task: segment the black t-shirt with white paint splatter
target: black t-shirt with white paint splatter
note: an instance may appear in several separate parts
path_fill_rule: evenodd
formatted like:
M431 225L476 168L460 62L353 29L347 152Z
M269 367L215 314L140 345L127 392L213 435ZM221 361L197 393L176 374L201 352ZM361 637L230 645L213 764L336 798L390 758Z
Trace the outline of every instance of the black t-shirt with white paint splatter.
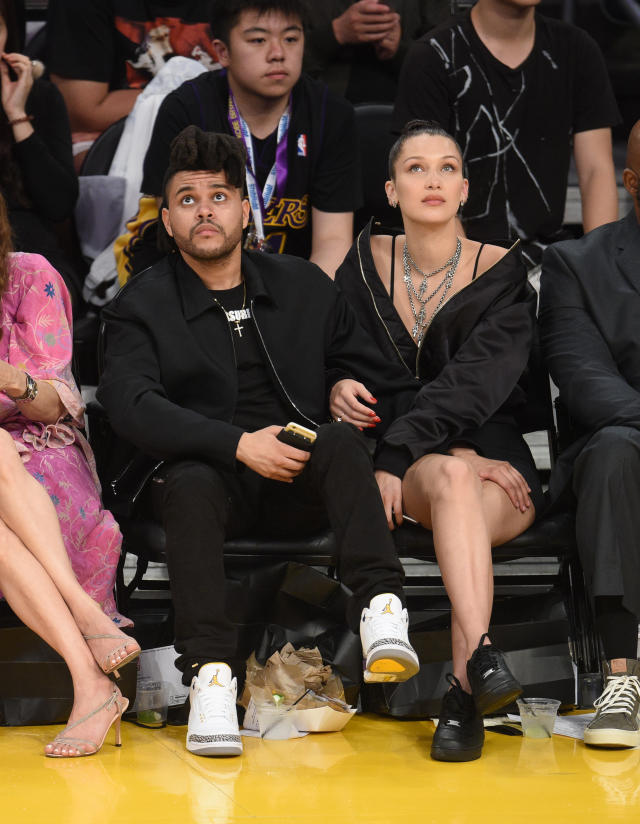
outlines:
M407 121L416 118L436 120L455 136L462 148L471 190L463 215L468 236L483 241L515 239L551 241L562 226L572 140L574 133L616 125L620 118L603 59L597 44L580 28L536 14L536 32L533 50L522 64L514 70L497 60L480 40L468 12L429 32L413 45L403 68L394 114L394 127L398 132Z

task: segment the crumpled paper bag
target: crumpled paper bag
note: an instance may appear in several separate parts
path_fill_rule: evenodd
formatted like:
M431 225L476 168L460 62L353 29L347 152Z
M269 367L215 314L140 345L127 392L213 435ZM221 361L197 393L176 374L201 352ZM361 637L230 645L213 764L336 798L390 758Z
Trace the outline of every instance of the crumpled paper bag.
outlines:
M296 703L296 709L309 709L319 707L327 707L327 698L332 709L341 710L340 703L344 703L344 689L340 678L332 672L331 667L323 663L319 650L304 648L297 650L288 642L280 651L273 654L262 667L253 654L248 658L245 686L240 702L246 709L251 698L257 704L272 702L276 704L291 705ZM345 704L343 711L347 711Z

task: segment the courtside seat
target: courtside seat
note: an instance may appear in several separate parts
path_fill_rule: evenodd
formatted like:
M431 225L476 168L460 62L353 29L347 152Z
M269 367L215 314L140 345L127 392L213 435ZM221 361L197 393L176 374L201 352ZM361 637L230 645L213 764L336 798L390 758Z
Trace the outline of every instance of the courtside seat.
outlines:
M573 512L544 513L527 531L493 550L495 584L508 582L509 588L517 591L520 586L555 586L562 593L569 629L572 655L579 674L596 673L599 668L598 648L590 606L585 590L583 575L576 549ZM88 409L90 438L96 457L105 495L105 505L113 510L120 523L124 539L117 581L117 598L119 609L126 614L130 597L137 588L145 589L144 577L150 562L166 562L164 530L160 524L149 518L135 495L121 495L124 501L109 493L119 487L104 469L117 448L118 440L111 430L103 409L95 402ZM278 540L249 536L225 542L225 557L231 562L243 561L249 565L272 560L294 561L325 568L333 576L337 567L335 542L331 531L305 538ZM557 453L557 439L548 377L536 340L528 368L527 405L519 423L523 432L546 431L551 458ZM406 523L392 533L400 558L434 563L436 559L431 531ZM443 588L439 576L426 578L419 572L416 578L408 577L406 583L409 606L421 604L435 585ZM516 575L507 562L523 558L556 559L557 573ZM135 575L127 585L124 580L124 563L129 552L137 558ZM410 577L411 565L404 564Z
M390 207L386 195L384 185L388 177L388 161L389 151L394 141L391 131L393 108L393 104L363 103L354 106L356 131L360 156L362 205L356 212L354 218L354 229L357 234L369 221L372 215L384 225L392 227L400 225L401 219L398 210Z
M520 536L492 550L496 581L509 582L514 588L520 585L557 585L563 594L576 666L580 674L597 672L599 656L591 612L585 590L582 571L576 551L573 513L565 511L542 516ZM303 538L280 540L262 538L256 535L225 541L225 557L232 561L254 561L279 560L297 562L325 568L333 575L337 565L336 548L333 533L327 531ZM149 562L166 562L164 530L160 524L148 518L135 516L120 520L124 541L117 583L118 608L126 614L129 599L136 589L143 586ZM392 534L400 557L436 563L436 556L431 532L419 526L405 524ZM524 558L554 558L560 563L556 577L546 574L511 577L511 571L500 564ZM128 552L137 557L136 572L128 585L124 580L124 565ZM409 576L407 582L415 596L416 588Z
M494 548L492 553L495 562L507 561L525 557L537 557L564 556L573 553L575 548L574 525L573 513L564 511L541 517L527 530L509 542ZM431 532L419 526L405 523L402 527L394 532L396 546L401 557L413 557L428 560L435 560L435 551Z
M512 540L493 549L493 558L496 563L527 557L568 557L574 554L575 546L573 513L565 511L545 516L539 519L527 530ZM335 541L332 533L328 530L300 539L266 539L255 535L225 541L225 554L231 557L251 557L256 556L300 561L320 566L335 567L337 562ZM150 519L135 517L120 522L127 539L127 551L144 548L144 555L147 561L165 562L165 534L161 525ZM431 561L436 561L435 551L431 532L419 526L406 524L393 532L393 537L398 553L402 557Z

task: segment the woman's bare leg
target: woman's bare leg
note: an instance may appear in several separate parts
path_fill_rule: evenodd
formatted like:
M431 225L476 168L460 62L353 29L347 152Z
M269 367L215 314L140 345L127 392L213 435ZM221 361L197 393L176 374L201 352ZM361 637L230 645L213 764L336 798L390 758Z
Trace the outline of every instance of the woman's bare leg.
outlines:
M0 587L7 601L18 617L61 655L67 664L72 678L74 693L74 703L69 722L73 722L94 710L110 697L113 691L113 683L99 669L72 616L63 599L45 570L13 532L0 520ZM106 727L116 711L112 709L97 714L73 730L72 736L99 743ZM48 745L48 749L64 754L73 752L78 748L65 745Z
M102 611L99 606L82 588L77 580L65 549L56 512L47 492L25 469L11 437L8 433L0 428L0 518L39 562L45 570L69 608L82 634L100 634L123 635L123 647L115 652L111 663L115 664L127 655L127 644L129 653L138 646L135 641L126 642L127 638ZM117 642L105 640L91 642L100 661L112 651Z
M524 514L515 508L504 491L496 483L480 481L470 465L461 458L433 454L420 459L407 471L403 483L403 499L405 512L433 531L436 555L445 587L452 605L452 652L454 673L466 691L470 691L466 673L466 663L476 648L482 635L488 631L493 601L493 579L491 547L508 540L526 529L534 519L533 507Z

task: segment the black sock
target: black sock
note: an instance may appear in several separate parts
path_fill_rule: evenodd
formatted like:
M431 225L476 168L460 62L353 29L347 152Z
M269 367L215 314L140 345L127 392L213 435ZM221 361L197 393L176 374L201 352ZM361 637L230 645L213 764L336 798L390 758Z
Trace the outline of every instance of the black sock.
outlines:
M623 607L621 596L601 596L595 598L595 617L596 627L602 642L605 658L609 660L617 658L625 658L636 659L638 655L638 617Z

